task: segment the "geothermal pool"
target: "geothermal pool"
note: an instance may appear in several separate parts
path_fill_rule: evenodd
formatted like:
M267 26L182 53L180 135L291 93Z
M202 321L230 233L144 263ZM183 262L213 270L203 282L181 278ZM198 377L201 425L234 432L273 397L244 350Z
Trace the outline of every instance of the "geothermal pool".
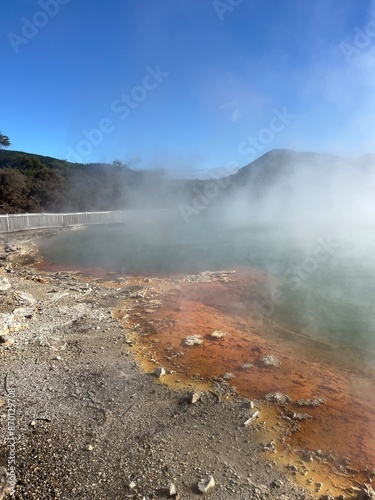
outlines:
M189 225L182 220L179 224L155 226L151 225L103 226L89 227L83 231L62 232L39 242L40 254L51 267L88 269L99 268L125 275L164 276L234 268L240 266L248 266L265 271L275 278L268 286L268 291L258 302L260 312L292 328L312 336L322 337L360 350L371 360L370 352L375 354L375 240L365 232L351 235L324 232L305 235L289 233L270 227L251 226L230 228L219 222L207 222Z
M210 381L230 375L226 382L247 398L263 398L266 394L279 391L291 397L289 412L307 412L310 418L289 436L283 428L283 413L267 417L270 434L276 429L284 447L278 451L290 464L291 460L286 450L300 458L300 452L322 450L329 459L321 459L325 473L315 459L307 479L302 475L296 479L305 486L310 477L325 483L327 492L329 483L347 486L351 481L343 468L351 466L354 471L374 468L375 464L375 330L375 244L367 231L329 233L317 231L305 233L258 226L229 227L221 222L207 220L197 224L104 226L57 234L38 242L44 261L40 266L47 270L72 269L109 280L118 280L118 285L137 284L139 291L115 312L131 336L134 353L147 371L153 372L156 362L172 372L164 381L181 388L188 381ZM300 407L296 401L320 397L326 402L318 407ZM267 366L260 360L269 354L277 357L280 366ZM201 336L202 344L187 347L185 338L193 335ZM224 338L213 338L212 333L218 330L227 333ZM356 478L368 479L365 473Z

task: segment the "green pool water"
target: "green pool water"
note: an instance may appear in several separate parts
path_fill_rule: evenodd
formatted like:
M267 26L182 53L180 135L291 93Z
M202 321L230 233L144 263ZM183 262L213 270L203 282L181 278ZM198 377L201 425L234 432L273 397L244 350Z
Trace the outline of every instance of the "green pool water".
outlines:
M375 352L375 238L366 230L359 230L354 234L349 234L344 231L333 233L317 229L307 235L302 230L288 231L277 227L254 225L230 226L218 220L202 220L193 224L186 224L183 220L169 221L164 224L135 224L104 226L92 226L80 231L62 232L41 241L39 247L41 255L51 264L74 265L87 268L98 267L122 273L148 275L183 273L194 273L207 270L229 269L238 266L250 266L263 269L279 278L279 286L269 290L269 297L260 305L263 313L274 317L295 329L313 335L322 335L335 342L354 346L369 353Z

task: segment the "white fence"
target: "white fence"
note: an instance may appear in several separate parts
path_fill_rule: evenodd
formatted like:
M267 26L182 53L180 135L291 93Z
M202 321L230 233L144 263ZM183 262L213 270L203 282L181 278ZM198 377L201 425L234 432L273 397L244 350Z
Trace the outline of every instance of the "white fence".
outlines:
M154 210L136 210L118 211L98 212L64 213L55 214L49 213L0 215L0 232L11 232L32 229L55 227L61 227L77 225L119 223L123 223L136 220L142 223L149 222L154 222L162 218L174 211L167 209L156 209Z

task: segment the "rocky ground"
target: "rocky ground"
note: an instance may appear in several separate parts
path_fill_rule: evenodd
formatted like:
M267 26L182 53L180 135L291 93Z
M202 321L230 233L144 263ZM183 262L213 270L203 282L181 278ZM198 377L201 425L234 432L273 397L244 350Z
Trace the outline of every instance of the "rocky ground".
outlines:
M4 235L0 238L0 480L0 500L12 493L14 499L145 499L168 498L193 499L203 495L216 499L310 499L309 494L299 489L266 461L256 436L244 423L249 417L249 401L235 396L225 401L212 392L206 392L199 401L192 403L187 390L173 391L158 382L155 376L144 374L128 350L125 341L126 332L111 313L132 293L131 279L108 285L97 280L84 280L78 274L70 272L42 272L32 267L34 249L31 239L40 233ZM11 450L15 450L14 460L16 479L14 491L10 488L12 467ZM12 449L12 412L14 404L16 418L14 447ZM358 498L371 498L371 491L367 494L358 491Z

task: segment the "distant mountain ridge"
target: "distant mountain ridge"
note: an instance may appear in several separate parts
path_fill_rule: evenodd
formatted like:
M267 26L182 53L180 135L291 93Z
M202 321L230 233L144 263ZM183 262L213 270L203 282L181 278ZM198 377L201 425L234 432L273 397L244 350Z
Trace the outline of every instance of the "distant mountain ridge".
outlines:
M343 161L338 157L333 155L310 152L297 152L292 150L282 149L275 149L268 152L249 164L239 170L231 176L231 181L243 185L250 181L254 181L257 179L269 179L273 176L290 174L298 167L309 165L311 169L329 164L331 167Z
M136 207L177 207L181 204L194 205L201 204L209 181L205 180L177 179L166 179L162 171L136 171L118 162L111 164L100 163L84 164L73 163L46 156L15 151L0 150L0 213L22 212L119 210ZM307 179L315 179L323 183L333 175L350 169L359 174L375 173L375 155L365 155L352 159L341 158L335 155L279 149L269 151L251 163L239 169L236 173L222 179L220 187L209 203L215 207L223 199L236 199L241 193L250 194L253 200L261 197L275 186L282 186L284 198L298 177L305 175Z
M324 154L312 152L297 152L292 150L283 149L279 150L271 150L230 176L228 191L233 194L249 189L253 194L260 195L270 189L276 184L287 186L292 184L299 177L304 176L308 179L318 181L329 180L333 182L335 176L338 177L351 174L361 176L370 176L375 174L375 155L364 155L353 158L343 158L330 154Z

